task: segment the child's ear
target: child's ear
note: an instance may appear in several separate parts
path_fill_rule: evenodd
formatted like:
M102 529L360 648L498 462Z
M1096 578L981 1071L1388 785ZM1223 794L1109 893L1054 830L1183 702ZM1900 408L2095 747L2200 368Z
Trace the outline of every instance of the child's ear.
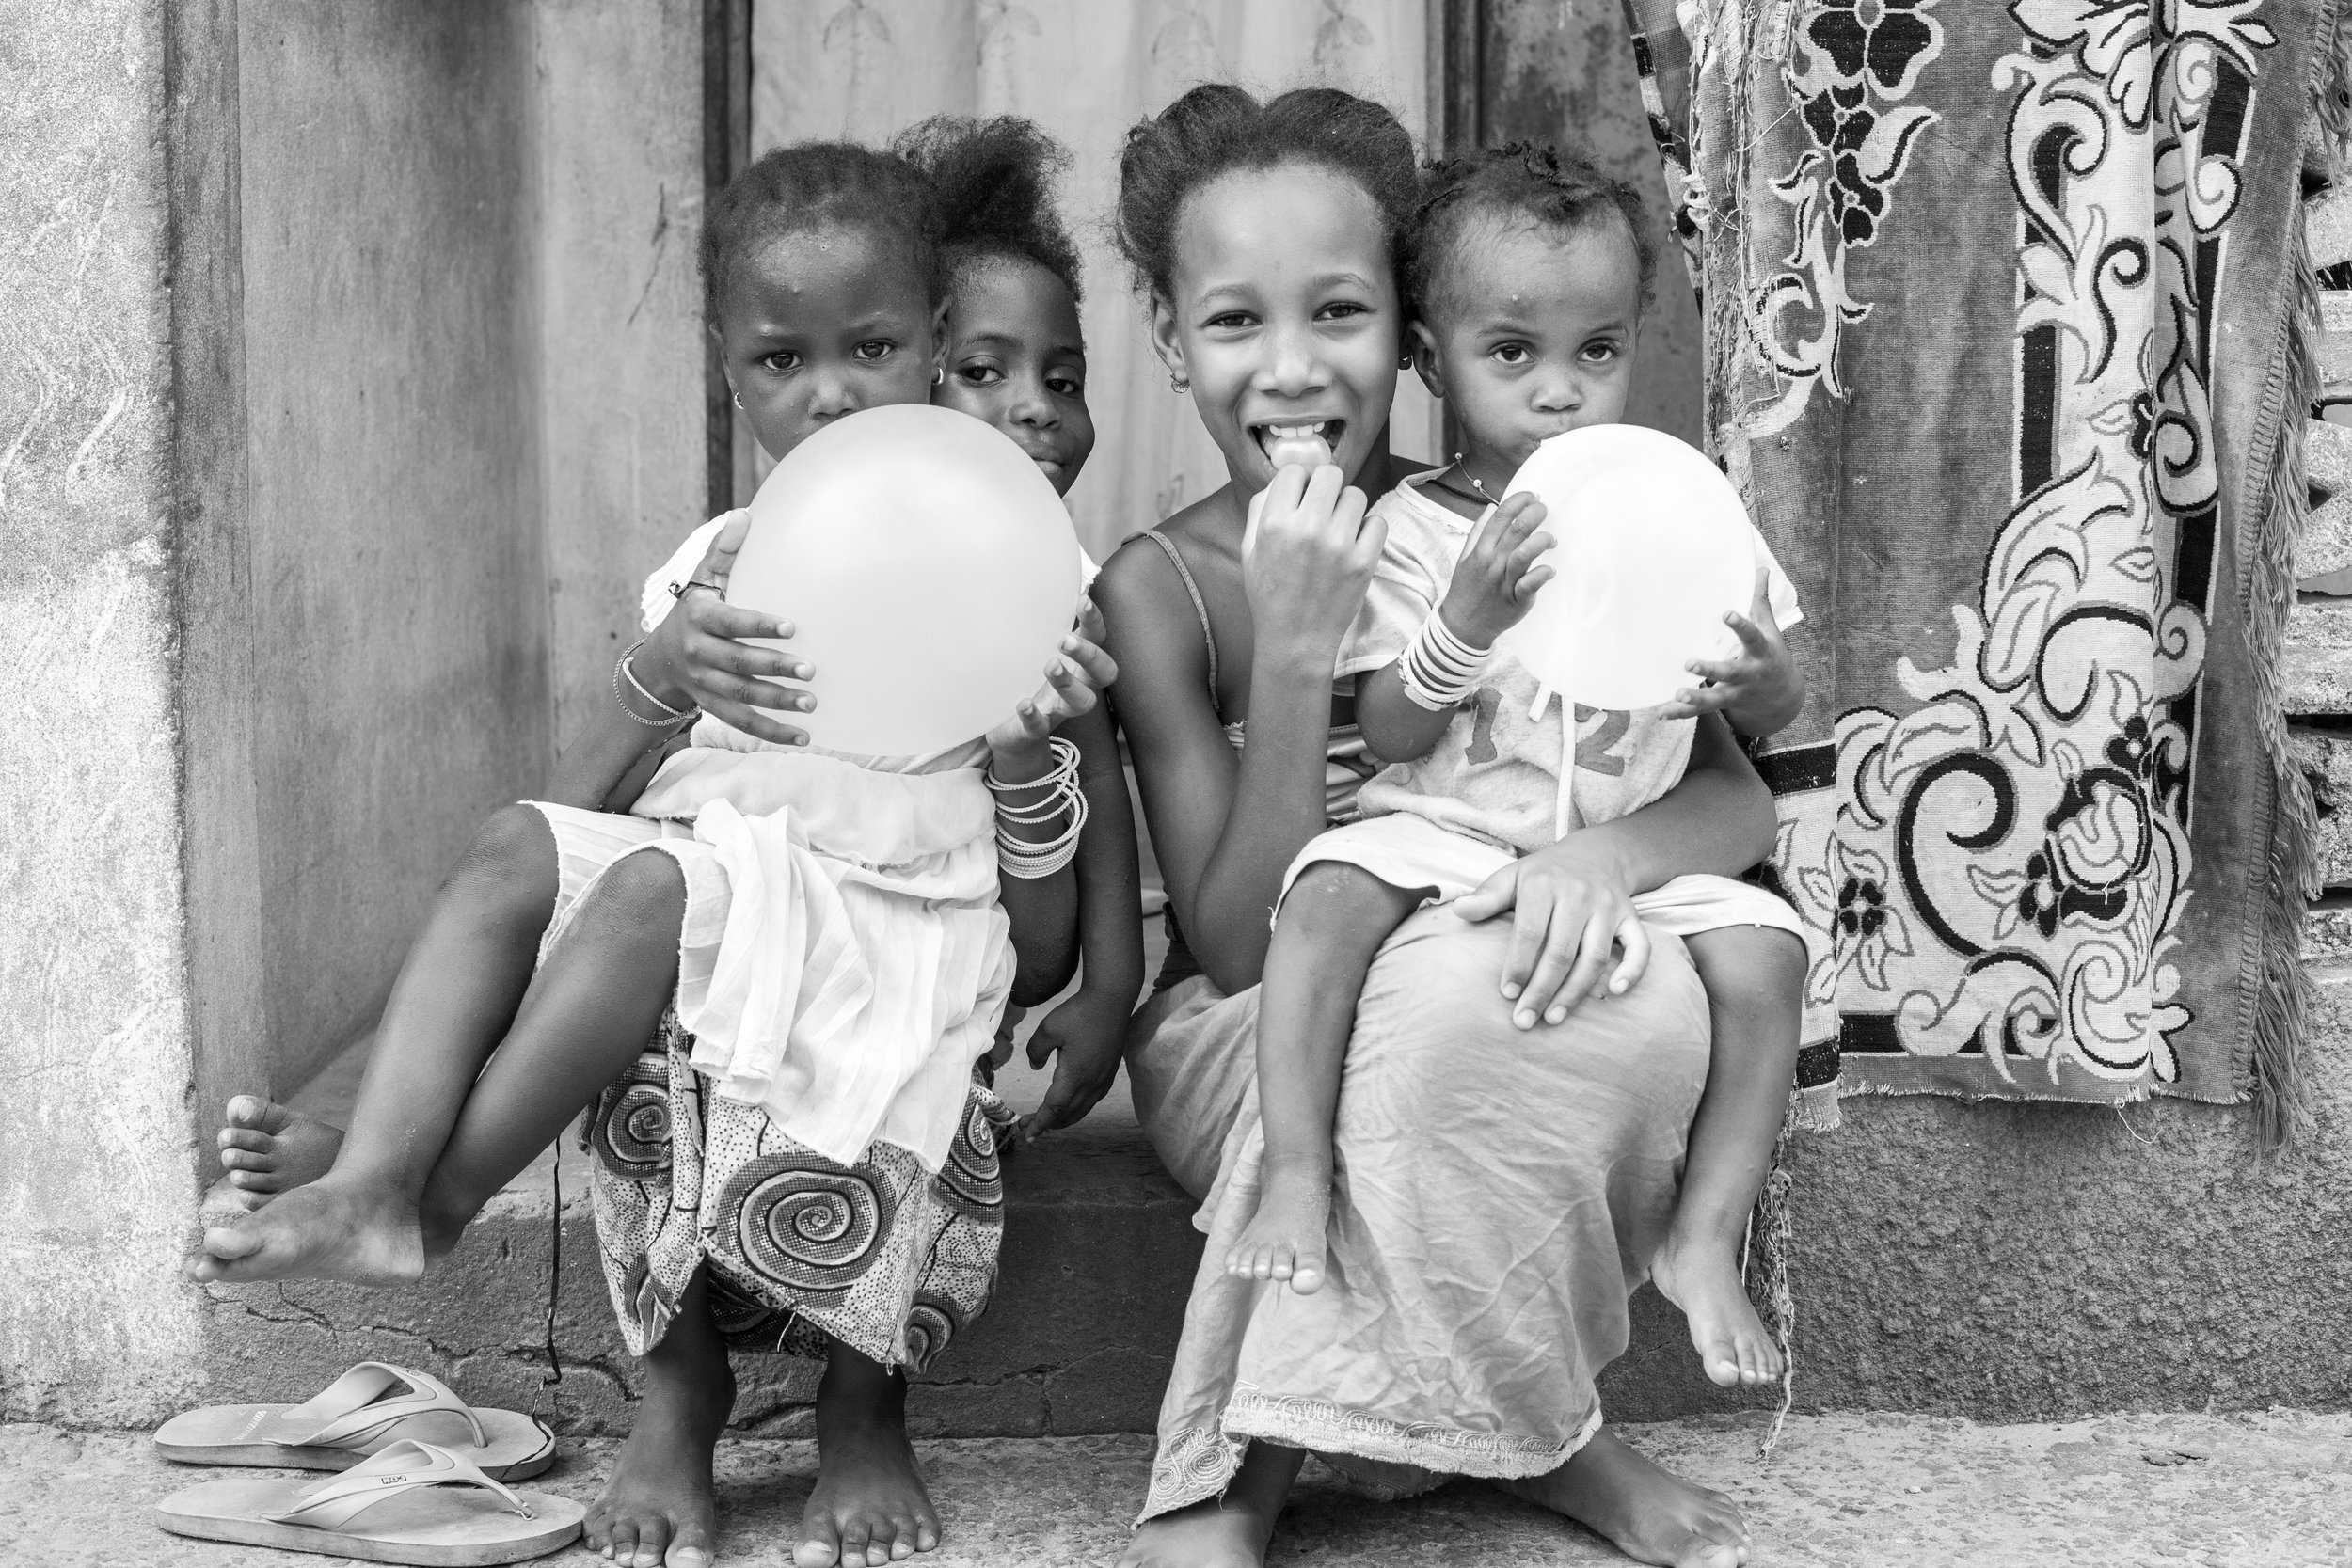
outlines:
M1446 397L1436 341L1433 333L1422 321L1416 320L1408 324L1406 346L1415 370L1433 398L1442 402Z
M948 336L949 302L943 298L935 308L933 319L933 354L935 368L944 372L948 354L949 341Z
M1174 382L1188 383L1189 378L1172 304L1165 295L1155 293L1152 304L1151 336L1154 349Z

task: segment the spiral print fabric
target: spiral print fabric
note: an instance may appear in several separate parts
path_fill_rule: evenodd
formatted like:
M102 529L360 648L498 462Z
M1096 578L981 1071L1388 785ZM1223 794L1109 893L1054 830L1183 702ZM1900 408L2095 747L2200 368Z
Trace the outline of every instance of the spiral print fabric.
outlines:
M989 1114L991 1107L976 1097L967 1101L965 1117L942 1165L937 1183L946 1200L960 1212L975 1218L993 1222L1000 1218L1004 1197L1000 1158L996 1148L996 1123Z
M581 1136L595 1153L593 1197L606 1281L629 1350L639 1355L660 1341L697 1269L706 1270L708 1307L724 1340L738 1348L822 1359L838 1341L885 1365L927 1366L984 1310L992 1291L1002 1232L1003 1192L993 1130L1011 1119L991 1094L975 1085L949 1162L935 1175L901 1147L876 1142L854 1166L842 1167L782 1134L757 1107L711 1094L690 1064L692 1041L672 1018L647 1054L592 1106Z
M655 1058L642 1057L599 1096L590 1126L589 1145L604 1168L624 1179L640 1180L668 1168L671 1162L671 1121L666 1065Z
M878 1243L890 1227L897 1208L888 1191L867 1167L843 1169L810 1154L795 1152L763 1156L739 1168L723 1189L717 1225L758 1275L798 1291L829 1294L846 1290L872 1265Z

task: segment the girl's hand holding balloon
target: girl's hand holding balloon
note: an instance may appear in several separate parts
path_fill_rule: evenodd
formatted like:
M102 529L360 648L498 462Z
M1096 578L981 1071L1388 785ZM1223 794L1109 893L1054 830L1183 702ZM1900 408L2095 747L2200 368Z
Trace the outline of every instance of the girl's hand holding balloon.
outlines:
M631 669L656 698L674 707L696 706L737 729L779 745L806 745L807 735L761 710L807 711L817 705L811 694L773 683L779 679L808 681L814 673L807 663L787 651L750 645L745 639L792 637L791 622L727 603L723 595L729 573L750 526L750 513L739 510L729 515L672 610L638 652Z
M1441 609L1446 626L1471 647L1486 648L1524 617L1538 590L1554 576L1551 566L1534 564L1554 543L1549 535L1535 531L1546 515L1545 505L1531 493L1519 492L1506 497L1487 518L1455 567Z
M1104 620L1089 599L1082 602L1075 628L1063 639L1059 652L1044 670L1045 681L1035 693L1019 704L1013 715L988 732L986 738L992 753L992 772L1003 784L1017 784L1042 776L1054 765L1047 740L1063 720L1091 711L1100 700L1099 693L1117 680L1117 663L1099 645L1105 634Z
M1685 667L1707 684L1677 691L1674 702L1661 710L1665 718L1680 719L1720 709L1740 734L1755 736L1771 735L1793 721L1804 700L1804 681L1788 649L1771 607L1769 571L1757 568L1749 614L1727 613L1724 621L1740 640L1740 653L1725 660L1692 660Z
M1255 657L1262 666L1270 657L1295 670L1317 670L1327 678L1343 637L1358 612L1385 541L1385 523L1366 515L1367 501L1362 490L1347 485L1341 468L1327 463L1311 470L1295 464L1279 468L1269 485L1249 503L1244 544L1244 579L1257 639Z

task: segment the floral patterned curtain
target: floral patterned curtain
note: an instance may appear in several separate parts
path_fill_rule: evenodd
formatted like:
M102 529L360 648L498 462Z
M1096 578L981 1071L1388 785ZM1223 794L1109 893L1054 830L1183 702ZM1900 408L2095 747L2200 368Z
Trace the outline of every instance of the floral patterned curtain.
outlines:
M1086 547L1101 560L1124 538L1223 483L1222 463L1151 352L1141 309L1110 244L1107 223L1116 192L1118 153L1127 128L1201 80L1232 80L1263 91L1311 82L1344 87L1387 103L1419 136L1427 123L1427 0L755 0L753 12L752 140L754 151L812 136L880 141L930 113L1024 114L1064 141L1075 157L1063 205L1085 258L1090 404L1099 433L1097 451L1069 499ZM1402 376L1392 436L1399 451L1420 458L1437 451L1434 408L1415 377Z

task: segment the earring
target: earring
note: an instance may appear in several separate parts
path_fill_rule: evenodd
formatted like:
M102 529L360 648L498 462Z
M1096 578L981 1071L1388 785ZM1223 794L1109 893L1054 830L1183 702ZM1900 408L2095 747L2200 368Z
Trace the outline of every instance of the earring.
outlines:
M733 396L733 404L739 410L743 409L745 405L739 391L734 391Z
M944 366L935 366L931 385L935 387L944 384Z
M1169 379L1170 388L1172 391L1181 394L1188 390L1189 384L1188 379L1171 372Z
M1408 351L1400 355L1399 369L1411 369L1414 363L1413 355Z

